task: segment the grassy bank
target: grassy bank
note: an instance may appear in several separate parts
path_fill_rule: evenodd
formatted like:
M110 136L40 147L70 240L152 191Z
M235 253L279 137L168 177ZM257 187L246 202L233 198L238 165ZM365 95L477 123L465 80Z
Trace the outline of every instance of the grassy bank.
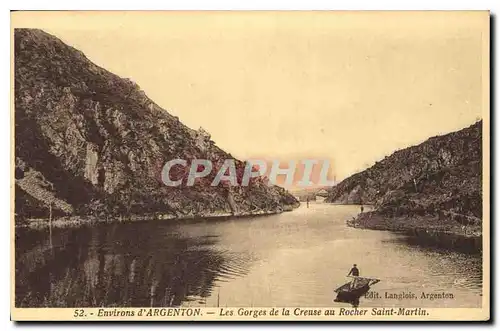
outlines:
M347 225L355 228L390 231L401 233L408 235L408 240L413 243L471 253L480 253L482 250L482 232L481 225L463 225L452 220L445 219L441 219L437 216L414 216L386 217L374 212L367 212L358 215L357 217L347 221Z

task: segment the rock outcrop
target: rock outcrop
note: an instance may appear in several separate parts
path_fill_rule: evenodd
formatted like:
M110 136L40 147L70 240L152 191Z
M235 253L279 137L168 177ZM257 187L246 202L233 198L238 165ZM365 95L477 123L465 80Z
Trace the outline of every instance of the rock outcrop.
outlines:
M206 182L214 177L215 173L191 186L168 187L161 182L161 170L165 162L172 159L209 159L216 165L233 156L217 147L205 130L192 130L181 123L177 117L173 116L150 100L137 84L128 79L123 79L92 63L79 51L51 35L36 29L15 29L15 107L16 213L19 219L47 216L47 209L50 204L55 214L70 215L120 215L166 213L171 215L202 214L221 212L231 212L236 208L241 212L254 210L267 212L280 211L298 203L290 194L280 188L267 186L261 178L257 178L247 187L209 186ZM236 161L238 170L244 168L245 162Z
M331 189L327 201L335 203L370 204L376 206L372 215L388 219L399 219L398 224L402 225L401 219L405 220L414 217L425 217L434 219L436 225L442 223L455 223L459 225L480 225L482 216L482 120L469 127L456 132L431 138L419 145L397 151L371 167L346 179ZM419 223L413 219L412 226ZM367 219L366 214L363 219Z

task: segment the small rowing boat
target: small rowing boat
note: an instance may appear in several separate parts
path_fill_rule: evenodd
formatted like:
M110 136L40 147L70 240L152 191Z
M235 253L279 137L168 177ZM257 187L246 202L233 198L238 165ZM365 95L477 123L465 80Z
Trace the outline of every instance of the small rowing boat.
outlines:
M334 290L338 294L334 302L352 302L358 300L360 297L368 292L371 286L379 282L379 279L363 277L355 276L351 276L353 280L345 284Z

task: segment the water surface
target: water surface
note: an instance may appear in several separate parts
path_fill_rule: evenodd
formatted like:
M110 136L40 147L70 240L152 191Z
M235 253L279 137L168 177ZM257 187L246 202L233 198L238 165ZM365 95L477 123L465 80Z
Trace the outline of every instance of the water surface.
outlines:
M333 290L349 280L345 277L353 263L357 263L362 275L382 280L371 289L379 293L380 299L361 298L360 306L451 307L479 307L481 303L481 257L423 247L408 244L404 236L388 232L356 229L345 226L345 221L359 212L359 207L311 203L308 209L305 204L292 212L260 217L223 220L198 220L194 222L157 221L109 224L75 229L53 229L51 239L48 231L17 230L16 247L16 306L105 307L122 306L234 306L288 306L317 307L350 306L345 303L335 303ZM422 293L452 293L455 298L432 300L419 298ZM409 300L385 299L386 292L390 294L415 292L417 299Z

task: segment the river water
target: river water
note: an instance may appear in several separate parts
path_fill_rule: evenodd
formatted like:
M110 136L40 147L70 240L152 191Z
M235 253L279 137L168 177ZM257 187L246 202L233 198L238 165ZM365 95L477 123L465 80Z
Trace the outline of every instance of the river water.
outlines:
M333 302L334 296L333 290L350 280L345 276L355 262L363 276L381 279L371 290L378 293L379 298L361 298L360 307L481 307L482 257L412 245L401 235L383 231L364 230L347 227L345 221L358 213L359 207L311 203L308 209L304 204L292 212L261 217L183 222L159 221L108 224L70 229L53 229L51 236L48 231L16 230L16 306L75 307L175 306L228 307L250 306L259 307L283 306L316 307L342 307L350 304ZM422 298L422 292L426 294L447 293L446 298L434 299ZM415 293L414 299L391 298L403 293Z

